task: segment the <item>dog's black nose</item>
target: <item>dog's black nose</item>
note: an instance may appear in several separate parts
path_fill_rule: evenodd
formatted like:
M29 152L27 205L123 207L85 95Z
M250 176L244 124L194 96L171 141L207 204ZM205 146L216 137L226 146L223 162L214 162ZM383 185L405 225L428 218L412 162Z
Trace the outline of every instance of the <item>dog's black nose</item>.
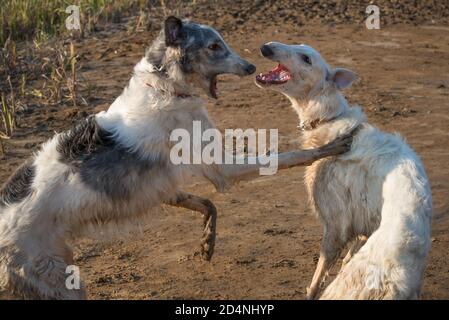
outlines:
M273 51L270 47L270 46L265 44L263 45L262 45L260 49L261 53L264 57L268 57L273 55Z
M252 74L256 71L256 67L254 65L250 64L245 68L245 72L246 71L248 75Z

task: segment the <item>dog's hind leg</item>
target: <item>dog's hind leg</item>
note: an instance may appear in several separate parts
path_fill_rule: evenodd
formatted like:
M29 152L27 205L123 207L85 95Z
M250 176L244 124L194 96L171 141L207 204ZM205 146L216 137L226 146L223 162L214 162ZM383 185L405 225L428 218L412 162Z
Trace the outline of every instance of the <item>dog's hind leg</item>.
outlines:
M311 284L307 290L307 299L311 300L316 298L318 293L322 286L329 271L339 256L343 246L344 245L338 236L337 231L327 228L325 228L323 239L321 244L320 255L318 263L314 274L312 280Z
M79 276L78 269L69 267L61 256L54 256L44 252L26 260L23 265L14 265L14 260L12 265L5 268L7 272L7 281L5 289L8 294L7 298L11 299L54 300L81 300L86 299L86 293L84 285ZM17 257L12 257L12 260L24 258L22 255Z
M214 250L216 234L216 227L217 211L215 206L210 200L193 195L183 192L178 192L175 199L171 201L166 203L166 204L178 207L180 207L200 212L203 216L204 235L201 241L201 255L204 260L209 261L211 260Z
M354 241L351 245L348 252L344 258L342 262L342 268L349 262L354 255L356 253L359 251L361 247L365 244L368 239L369 238L363 235L359 235Z

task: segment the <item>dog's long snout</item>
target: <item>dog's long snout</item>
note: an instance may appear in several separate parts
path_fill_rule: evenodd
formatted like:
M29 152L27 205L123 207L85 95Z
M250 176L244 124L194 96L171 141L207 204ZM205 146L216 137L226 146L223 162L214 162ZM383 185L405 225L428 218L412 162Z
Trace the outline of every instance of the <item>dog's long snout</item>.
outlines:
M260 47L261 54L265 57L269 57L273 55L274 53L270 46L266 44L265 44Z
M254 65L250 64L248 64L245 68L245 70L249 76L250 75L252 74L256 71L256 67Z

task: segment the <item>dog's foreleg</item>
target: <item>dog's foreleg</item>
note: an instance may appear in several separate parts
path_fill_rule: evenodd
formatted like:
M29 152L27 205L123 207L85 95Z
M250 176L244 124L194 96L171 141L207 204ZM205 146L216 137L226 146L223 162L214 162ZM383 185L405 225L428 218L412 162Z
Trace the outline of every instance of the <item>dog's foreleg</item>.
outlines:
M216 234L216 227L217 211L215 206L210 200L193 195L183 192L178 192L175 199L167 203L168 204L173 206L185 208L191 210L200 212L203 216L204 235L201 241L201 255L204 260L209 261L211 260L214 250Z
M229 180L234 182L245 179L249 179L259 175L262 168L267 168L267 165L261 164L262 162L269 163L277 163L277 170L284 169L296 166L303 166L312 164L315 161L325 157L338 155L345 152L349 151L352 143L352 135L347 135L336 140L326 145L316 149L286 152L263 157L263 162L261 156L257 157L246 157L243 164L236 164L235 158L233 164L224 164L220 165L220 168L225 177Z

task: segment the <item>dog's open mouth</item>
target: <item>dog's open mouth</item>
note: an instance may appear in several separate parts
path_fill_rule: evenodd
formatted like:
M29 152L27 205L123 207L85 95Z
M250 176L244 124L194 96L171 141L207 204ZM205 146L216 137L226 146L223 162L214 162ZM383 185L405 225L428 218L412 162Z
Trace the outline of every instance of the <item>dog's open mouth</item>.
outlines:
M209 91L211 95L214 99L217 99L218 97L217 79L217 76L213 76L211 80L210 81L209 87Z
M256 80L259 84L266 85L278 85L283 84L287 82L291 79L291 73L284 65L280 64L277 67L265 74L261 73L260 74L256 76Z

